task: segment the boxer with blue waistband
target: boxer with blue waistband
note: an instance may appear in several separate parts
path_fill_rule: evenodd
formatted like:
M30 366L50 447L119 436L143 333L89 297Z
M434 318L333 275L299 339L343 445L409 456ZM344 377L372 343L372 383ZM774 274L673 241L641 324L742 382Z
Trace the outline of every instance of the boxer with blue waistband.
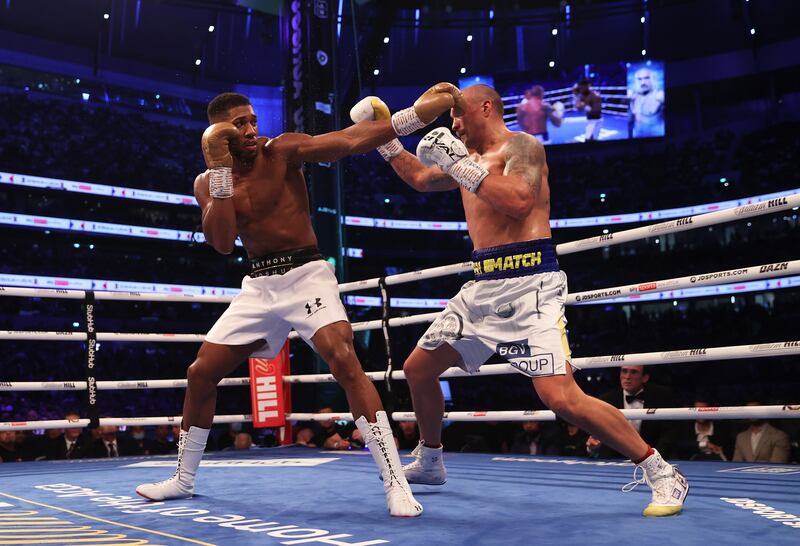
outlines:
M681 473L644 442L618 409L584 393L573 379L564 316L567 282L565 273L559 269L549 227L550 193L544 146L530 134L509 131L503 120L503 101L493 88L479 84L463 90L463 111L451 110L453 135L445 127L432 130L419 143L416 156L405 151L399 141L378 151L406 183L420 191L460 190L468 228L475 249L473 256L475 280L466 283L427 330L403 366L420 429L421 442L414 451L415 461L403 468L410 483L443 484L447 476L442 460L441 431L444 402L438 378L448 367L459 366L472 374L495 353L504 358L519 371L532 378L533 385L541 400L564 420L573 423L632 459L645 476L631 484L646 483L654 490L644 516L665 516L680 513L689 486ZM354 110L350 114L355 122L371 119ZM388 118L386 106L374 110L377 116Z

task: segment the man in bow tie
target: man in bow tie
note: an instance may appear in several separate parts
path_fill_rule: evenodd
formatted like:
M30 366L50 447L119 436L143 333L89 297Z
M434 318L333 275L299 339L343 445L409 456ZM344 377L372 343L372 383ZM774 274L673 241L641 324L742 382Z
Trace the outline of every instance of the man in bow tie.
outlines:
M622 409L636 409L673 407L672 394L667 388L649 382L650 376L646 366L627 365L620 368L620 388L609 391L598 397L613 406ZM629 420L646 442L654 447L663 454L669 454L673 451L675 437L672 423L664 421L655 421ZM619 458L621 455L593 437L587 439L587 450L590 455L602 458Z

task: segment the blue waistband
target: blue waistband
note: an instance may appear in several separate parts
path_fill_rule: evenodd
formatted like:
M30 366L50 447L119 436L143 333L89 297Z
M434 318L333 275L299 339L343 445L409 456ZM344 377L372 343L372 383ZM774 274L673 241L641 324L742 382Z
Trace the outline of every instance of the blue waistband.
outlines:
M559 271L559 267L554 246L550 238L519 242L477 250L472 252L473 269L476 280L504 279L549 272Z

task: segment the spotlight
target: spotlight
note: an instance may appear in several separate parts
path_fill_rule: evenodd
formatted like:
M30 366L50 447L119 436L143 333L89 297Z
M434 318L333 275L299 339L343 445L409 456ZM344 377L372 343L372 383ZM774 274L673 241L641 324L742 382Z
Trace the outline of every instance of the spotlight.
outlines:
M75 328L79 327L79 323L78 322L74 322L73 321L72 326Z
M83 101L89 101L90 97L90 93L83 92L81 95Z
M466 72L466 68L461 66L460 71L461 74L465 74Z
M200 66L202 61L199 58L195 60L195 64L196 66Z
M383 38L383 42L384 44L388 44L390 40L391 39L387 36Z
M721 182L719 183L723 183L727 182L727 178L725 177L721 177L719 181Z
M642 49L641 51L641 55L644 56L646 55L647 51L646 49Z
M80 78L76 78L75 81L76 84L80 84L80 80L81 82Z
M388 204L389 202L390 204L390 198L384 198L384 203Z
M640 19L640 21L643 25L645 23L646 19L643 15Z
M373 71L373 75L376 76L378 76L380 74L380 70L377 68L376 67Z
M750 30L750 34L753 35L757 32L756 31L755 28L751 28Z
M557 28L553 28L551 32L552 35L555 36L558 34L558 30Z
M549 67L552 68L555 66L555 62L554 61L550 61L548 64Z
M81 245L79 244L81 243L73 243L73 247L76 249L79 249Z
M106 20L107 20L111 17L110 16L108 13L104 13L103 15L103 19Z
M473 40L473 36L472 34L468 34L466 38L467 42L471 42Z
M215 26L214 25L210 25L208 28L208 32L210 33L214 32L215 28Z
M160 94L156 94L155 97L156 100L159 100L160 98Z

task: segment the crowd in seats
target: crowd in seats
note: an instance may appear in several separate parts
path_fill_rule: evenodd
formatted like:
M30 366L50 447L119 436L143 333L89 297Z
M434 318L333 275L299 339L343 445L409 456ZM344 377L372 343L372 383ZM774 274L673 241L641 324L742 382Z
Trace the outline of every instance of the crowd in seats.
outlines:
M732 199L794 188L800 186L795 167L795 155L800 143L799 123L793 122L764 128L742 137L730 131L720 131L707 138L691 138L678 142L668 141L602 146L566 145L547 149L551 195L551 217L564 218L656 210ZM376 153L346 160L345 213L350 215L389 218L433 220L464 220L460 199L452 192L421 194L405 185Z
M586 216L666 208L733 198L797 187L795 154L800 142L798 124L784 124L741 135L723 131L705 139L548 148L553 217ZM0 96L0 170L187 194L196 173L204 169L196 131L90 105L37 99L17 94ZM800 302L791 289L736 297L736 302L709 298L646 305L596 305L568 308L570 342L576 357L796 339ZM4 227L0 256L0 273L8 273L236 287L248 268L242 250L224 258L205 245L93 236L94 249L85 244L89 236ZM796 259L798 224L794 211L694 233L692 237L673 236L561 258L573 291L778 261ZM672 391L677 406L703 403L701 391L709 392L714 404L739 405L748 402L748 390L757 387L764 403L797 402L797 358L786 358L664 367L653 374ZM408 188L374 152L345 162L345 214L408 219L463 220L460 199L454 192L422 194ZM0 193L1 210L190 230L197 225L198 209L16 187ZM349 280L461 261L468 257L470 242L465 233L402 232L402 237L387 237L385 230L352 229L348 243L365 249L364 260L349 260ZM570 424L569 423L453 423L444 430L445 448L461 451L587 456L588 435ZM221 314L222 305L100 303L97 318L99 331L201 333ZM180 344L103 343L98 355L98 380L183 378L197 346ZM83 376L84 350L79 342L38 343L4 341L3 381L79 381ZM79 331L83 326L79 301L4 298L0 329ZM510 376L450 382L458 409L514 409L539 407L528 381ZM0 421L61 419L64 407L85 408L84 391L3 393ZM754 424L715 425L711 435L705 426L676 426L670 449L676 457L736 457L737 434ZM115 416L179 415L183 396L181 389L100 391L101 410ZM175 430L106 431L106 438L118 437L117 454L171 451ZM333 449L360 449L350 430L335 422L301 427L297 443ZM468 276L391 287L396 296L448 298ZM51 435L0 434L0 449L13 452L10 458L38 458L48 450L31 452L30 445L45 446ZM219 430L214 446L242 449L275 442L247 428ZM366 369L385 369L383 336L358 334L357 349ZM249 413L249 393L238 387L222 389L218 405L219 414ZM612 372L586 372L576 375L585 391L601 396L616 383ZM425 327L392 330L394 360L401 362ZM401 448L412 449L420 437L411 424L400 424L395 432ZM596 235L597 229L555 231L559 242ZM98 436L88 441L85 453L110 453L109 442ZM783 423L774 423L788 429L791 461L797 461L797 430ZM352 318L379 318L380 309L352 307ZM410 401L398 385L399 402L410 410ZM316 405L316 398L296 402ZM419 310L393 310L406 315Z
M100 106L37 98L17 93L0 95L0 170L58 178L179 193L190 193L195 175L204 170L200 146L200 132L168 123L151 121L136 113L124 113Z

